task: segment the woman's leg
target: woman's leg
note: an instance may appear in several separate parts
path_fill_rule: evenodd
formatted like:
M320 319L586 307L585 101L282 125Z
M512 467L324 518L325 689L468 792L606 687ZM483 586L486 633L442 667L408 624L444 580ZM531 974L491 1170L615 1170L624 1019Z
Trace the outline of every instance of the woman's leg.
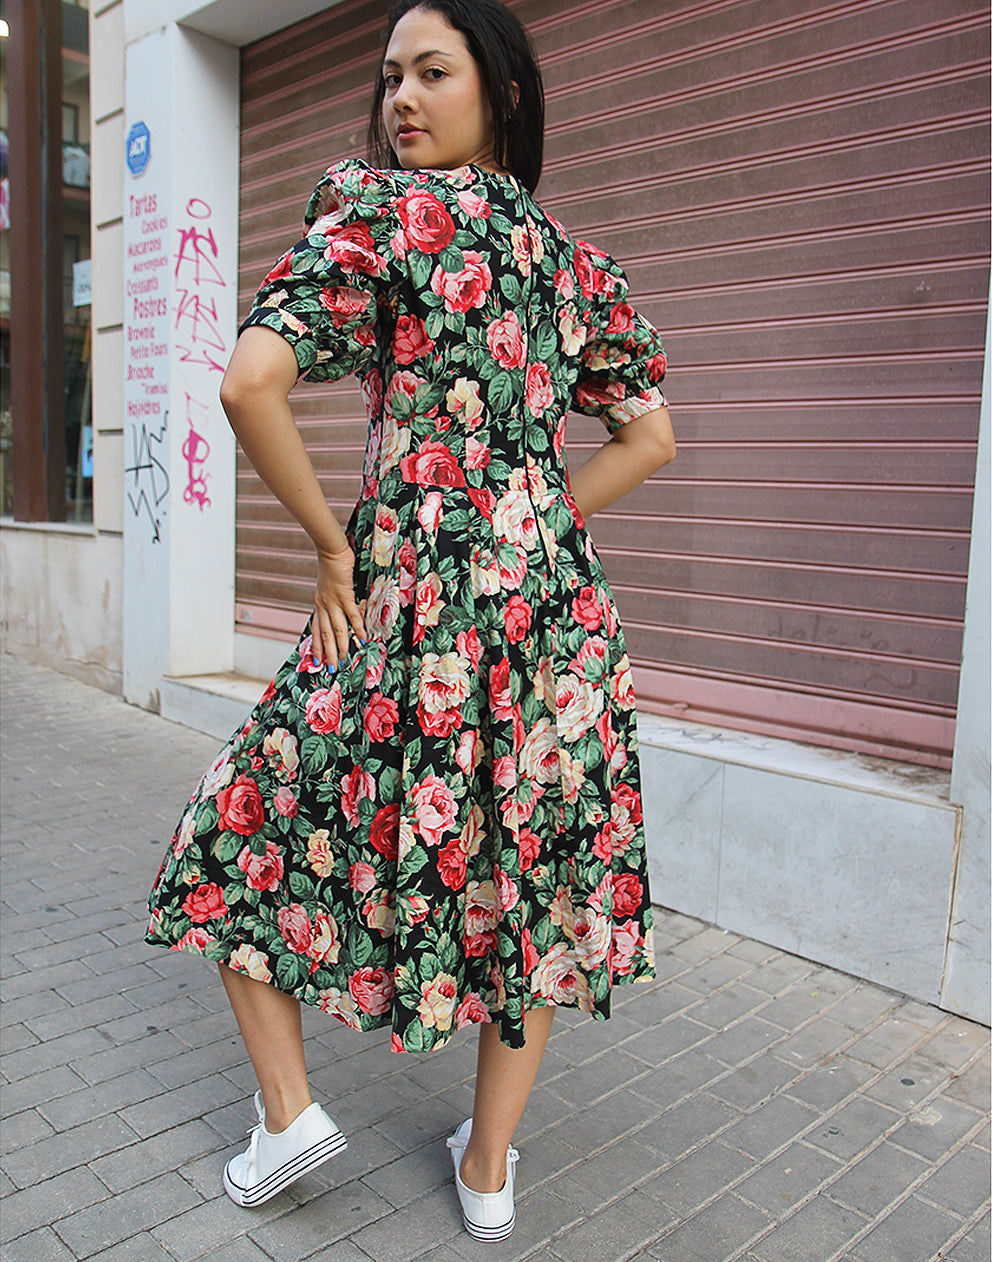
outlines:
M272 1135L284 1130L312 1103L304 1061L301 1008L299 1001L268 983L261 982L221 964L219 970L262 1092L265 1111L265 1128Z
M480 1024L477 1073L471 1136L462 1156L459 1173L466 1186L477 1192L499 1191L505 1183L507 1150L524 1109L539 1068L552 1025L554 1006L531 1008L525 1015L525 1046L516 1050L499 1041L496 1024Z

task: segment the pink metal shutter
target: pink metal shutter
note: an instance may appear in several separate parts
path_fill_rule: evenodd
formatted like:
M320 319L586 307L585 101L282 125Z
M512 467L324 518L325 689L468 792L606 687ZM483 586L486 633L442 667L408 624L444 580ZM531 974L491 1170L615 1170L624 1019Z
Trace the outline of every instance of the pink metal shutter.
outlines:
M988 12L980 3L891 0L600 4L533 1L514 6L536 37L549 96L547 162L539 196L568 225L624 262L636 304L665 331L679 460L589 525L620 606L641 709L937 765L947 765L953 740L988 283ZM366 103L379 47L382 6L353 2L244 50L242 306L270 262L292 239L315 176L330 160L362 152ZM238 621L261 629L298 627L308 606L311 577L308 543L244 465L238 487ZM357 390L347 386L301 390L295 404L335 513L346 517L357 493L365 426ZM606 437L596 421L572 418L568 448L573 468Z

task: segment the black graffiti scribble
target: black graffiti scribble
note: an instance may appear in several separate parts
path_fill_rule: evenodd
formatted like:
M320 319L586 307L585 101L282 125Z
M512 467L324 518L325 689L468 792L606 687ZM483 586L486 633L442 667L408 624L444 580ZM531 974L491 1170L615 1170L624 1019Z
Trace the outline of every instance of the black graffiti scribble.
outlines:
M135 519L145 513L152 528L152 543L161 542L161 518L158 514L159 507L167 497L169 490L169 479L166 467L153 451L153 445L162 451L168 424L168 413L165 412L160 430L150 432L144 423L131 429L133 462L125 468L125 475L132 475L133 483L127 490L127 498Z

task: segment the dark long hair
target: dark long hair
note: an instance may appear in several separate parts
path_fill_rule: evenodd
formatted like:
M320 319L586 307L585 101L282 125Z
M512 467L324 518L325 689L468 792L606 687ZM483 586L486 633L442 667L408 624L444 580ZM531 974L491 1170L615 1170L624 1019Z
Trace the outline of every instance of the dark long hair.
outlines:
M544 132L544 100L543 83L531 41L522 23L498 0L397 0L389 11L385 42L389 41L400 18L416 8L439 12L453 28L461 32L477 65L489 101L494 122L494 160L532 192L536 189L542 169ZM390 143L381 117L385 93L385 81L380 72L376 81L368 130L369 161L381 168L399 168L401 164ZM514 101L513 83L519 87L519 100Z

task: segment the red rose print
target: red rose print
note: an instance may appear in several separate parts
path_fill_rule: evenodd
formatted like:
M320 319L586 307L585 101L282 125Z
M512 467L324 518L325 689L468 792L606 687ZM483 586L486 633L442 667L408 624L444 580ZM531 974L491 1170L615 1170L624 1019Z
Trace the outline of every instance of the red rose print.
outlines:
M623 916L630 917L639 909L643 898L643 891L641 883L636 875L628 872L620 874L614 877L614 892L613 915L617 917Z
M516 593L511 596L507 602L504 618L507 637L510 643L519 643L527 633L531 626L532 614L532 608L523 597Z
M309 952L313 936L310 918L303 906L299 904L292 904L291 906L278 908L277 919L279 931L290 950L297 954L305 955Z
M361 967L348 977L348 990L358 1007L370 1015L381 1015L389 1011L394 991L394 982L391 974L384 968Z
M257 783L243 772L232 784L218 793L216 798L220 827L246 836L255 833L264 821L264 814L262 798Z
M437 859L439 875L443 883L452 890L459 890L463 888L466 882L467 872L467 857L460 838L456 838L439 850Z
M331 313L333 323L337 328L353 321L358 317L370 318L373 302L371 296L360 291L343 286L327 287L320 292L319 299L321 306Z
M667 356L662 352L650 357L646 362L646 367L652 382L657 382L663 379L667 371Z
M488 1007L476 992L470 992L462 1001L456 1010L455 1017L455 1027L460 1029L471 1024L492 1022Z
M613 307L610 316L606 331L611 334L628 333L633 327L634 312L632 307L625 302L620 302Z
M516 314L510 312L491 322L487 329L487 343L494 359L504 368L513 369L522 366L526 358L524 334Z
M475 488L469 487L466 492L469 498L488 520L491 520L496 499L492 491L486 488Z
M540 956L536 949L533 945L530 930L525 927L521 931L523 950L523 962L525 975L529 975L539 962Z
M554 393L550 373L546 365L542 363L533 363L527 366L526 377L526 401L528 407L535 415L539 416L554 403Z
M407 245L426 253L438 253L452 241L455 231L455 224L447 210L435 196L426 190L414 189L395 204Z
M493 708L494 717L498 719L505 719L511 715L513 705L510 687L510 666L508 658L502 656L491 667L489 675L489 689L490 703Z
M392 740L399 717L397 702L377 690L370 698L365 708L363 720L365 730L369 736L370 740L379 742Z
M256 855L248 845L238 854L237 865L245 874L248 887L257 890L273 891L277 888L284 874L284 865L281 850L272 841L267 841L265 855Z
M573 617L590 633L596 630L602 622L603 612L594 587L587 586L582 588L573 599L571 604Z
M464 313L473 308L482 307L492 286L492 274L483 256L476 251L466 250L463 255L465 265L459 273L448 273L439 265L431 278L431 287L436 294L444 299L445 307L452 313Z
M225 903L222 890L214 883L200 884L187 895L183 902L183 910L195 924L203 924L212 919L217 919L225 915L228 909Z
M360 222L333 229L327 236L328 244L324 252L325 259L338 263L345 273L359 273L375 277L384 275L386 268L385 260L376 253L373 239L367 226Z
M531 828L521 828L519 836L520 867L522 871L529 870L538 856L541 848L540 838Z
M465 485L464 475L449 447L438 440L427 440L422 442L416 451L400 459L400 472L404 480L425 486L449 486L460 487Z
M592 297L595 291L593 269L587 253L577 245L573 257L573 263L583 296L587 298Z
M341 717L341 689L339 684L335 683L330 690L320 689L311 694L307 699L304 712L305 721L313 731L323 734L340 731Z
M292 271L291 265L294 251L289 249L276 263L264 279L263 284L267 285L291 275Z
M398 317L393 337L393 351L395 360L399 363L408 364L420 357L424 356L434 349L435 343L428 335L423 320L414 315L402 315Z
M341 790L341 803L342 809L349 823L354 826L359 823L358 806L360 801L375 799L375 783L371 776L357 765L342 779Z
M355 862L349 866L349 885L355 891L364 894L370 892L377 884L375 872L371 865L363 862Z
M295 817L298 812L298 801L292 790L287 786L281 786L274 795L273 804L279 815L288 818Z
M399 804L393 803L379 809L372 822L370 832L370 841L373 847L388 859L393 860L397 858L400 811Z

